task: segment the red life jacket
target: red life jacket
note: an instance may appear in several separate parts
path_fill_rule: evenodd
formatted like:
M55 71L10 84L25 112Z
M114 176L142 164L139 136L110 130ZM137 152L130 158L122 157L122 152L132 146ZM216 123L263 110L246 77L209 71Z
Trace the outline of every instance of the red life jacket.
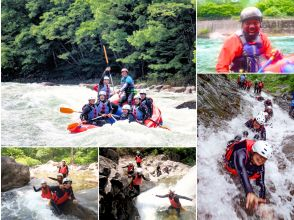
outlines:
M128 172L132 171L133 169L134 171L134 166L133 165L129 165L128 168Z
M58 205L62 204L68 200L69 199L69 195L68 192L64 192L63 196L59 198L57 197L56 192L55 192L52 197L52 200Z
M137 163L141 163L142 162L142 158L140 156L136 156L135 159Z
M169 200L172 207L177 209L180 208L181 208L181 204L176 202L174 199L174 197L170 198L172 197L169 197Z
M66 174L67 174L68 170L66 165L64 166L59 168L59 173Z
M136 176L133 180L133 185L141 185L142 183L142 176L139 177L137 173Z
M42 192L41 197L44 198L51 199L51 192L48 186L47 186L45 190L42 186Z
M234 148L236 144L240 143L241 141L239 142L237 142L233 143L227 147L225 157L226 162L225 164L225 168L233 175L238 175L236 169L231 168L228 164L228 160L229 162L235 150ZM246 159L250 158L249 157L253 152L252 148L255 142L254 140L245 140L246 142ZM248 177L251 179L257 179L261 176L260 175L259 173L256 173L251 176Z

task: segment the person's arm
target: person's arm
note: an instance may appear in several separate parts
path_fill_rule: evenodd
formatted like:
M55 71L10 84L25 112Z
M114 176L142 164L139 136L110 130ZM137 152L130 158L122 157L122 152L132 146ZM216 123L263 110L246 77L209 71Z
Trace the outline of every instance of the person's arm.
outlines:
M69 172L69 168L66 164L67 169L67 173L66 173L68 176Z
M113 114L114 110L113 105L109 102L108 101L107 105L110 110L110 112L108 113Z
M121 92L125 91L128 86L128 84L129 83L125 82L122 87L121 87L119 91Z
M57 178L49 177L48 178L52 180L57 181Z
M50 191L53 192L57 191L59 188L59 186L49 186Z
M127 165L125 166L121 167L123 168L127 168L129 166Z
M272 51L273 49L271 45L271 43L267 36L268 35L266 35L263 33L261 33L261 40L262 38L264 52L265 58L269 59L272 55Z
M267 141L266 140L266 129L263 127L261 130L260 134L261 136L261 140Z
M234 152L234 163L235 169L236 169L238 174L241 179L242 184L244 188L246 195L249 193L253 193L254 192L249 179L246 169L245 165L246 161L246 149L241 149Z
M88 114L91 110L90 106L86 106L83 110L80 116L80 119L83 120L88 120Z
M34 185L33 187L34 191L37 192L41 190L43 188L40 187L36 189Z
M191 198L179 195L176 195L176 197L180 198L178 199L183 199L191 201L194 199L191 199Z
M264 166L262 166L262 168L260 172L260 176L257 180L256 178L256 185L260 187L259 197L263 199L265 199L265 194L266 190L264 180L265 173Z
M168 194L164 195L155 195L156 197L163 198L167 198L168 196Z

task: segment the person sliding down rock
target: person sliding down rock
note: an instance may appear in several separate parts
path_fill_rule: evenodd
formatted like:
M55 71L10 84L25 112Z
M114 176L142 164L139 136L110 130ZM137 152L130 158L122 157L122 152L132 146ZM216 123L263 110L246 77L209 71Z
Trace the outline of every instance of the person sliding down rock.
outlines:
M58 173L61 173L63 176L63 178L67 177L69 173L69 169L67 165L66 166L66 161L64 160L62 160L62 162L61 166L58 166L59 170L58 169Z
M162 175L161 168L159 164L158 164L156 168L157 177L160 177L158 176Z
M135 172L132 176L132 181L130 185L129 184L130 193L130 197L133 198L137 197L140 193L140 185L142 185L142 183L143 179L147 181L149 181L151 180L147 178L143 175L142 171L143 172L142 168L137 168L136 174Z
M63 174L62 173L58 173L57 176L57 178L49 177L48 178L58 182L58 184L62 184L63 178Z
M121 168L127 168L127 174L131 176L134 172L134 165L132 161L129 161L128 165Z
M180 216L181 209L182 210L183 210L182 206L179 200L179 199L183 199L191 201L193 201L193 199L183 196L176 194L175 195L175 190L171 189L169 189L169 193L165 195L156 195L156 197L163 198L168 198L170 202L171 206L167 209L172 210L176 210L178 216Z
M264 104L265 108L269 106L273 107L272 106L272 101L269 99L268 99L264 101Z
M238 175L241 180L246 196L246 208L249 209L257 208L258 204L266 203L265 194L265 190L266 190L264 182L265 174L265 170L264 165L267 160L270 156L273 150L271 145L264 141L244 140L239 142L229 145L226 150L225 159L225 168L233 175ZM259 197L254 194L253 188L250 182L250 179L256 181L256 185L260 187Z
M41 196L42 198L51 199L51 194L50 187L48 186L46 181L44 180L42 180L41 183L41 187L37 189L36 189L34 185L33 187L34 191L37 192L41 190L42 191Z
M143 155L139 152L141 151L137 151L136 154L135 159L137 166L137 167L141 167L142 159L143 161Z
M266 122L268 122L273 116L273 111L271 106L267 106L264 111L266 117L264 118L266 118Z
M254 119L251 119L245 123L245 126L251 129L253 132L258 133L258 138L256 139L265 140L266 140L266 130L264 126L266 120L264 112L260 112Z

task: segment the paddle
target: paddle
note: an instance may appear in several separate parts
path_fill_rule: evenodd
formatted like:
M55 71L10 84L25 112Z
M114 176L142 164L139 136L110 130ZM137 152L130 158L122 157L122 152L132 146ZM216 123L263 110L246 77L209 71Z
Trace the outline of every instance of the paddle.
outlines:
M73 109L66 107L60 107L60 112L68 114L77 113L81 113L83 112L73 110Z
M109 62L106 49L104 45L103 44L103 48L105 59L107 65L108 67ZM114 86L111 73L109 70L109 75L110 79L113 89L114 92Z
M265 68L270 64L271 64L275 57L275 54L273 50L272 52L273 54L265 64L259 69L257 73L262 73Z
M146 119L152 121L153 122L159 127L163 129L165 129L171 131L170 128L169 128L165 126L163 126L158 123L150 118L148 119Z
M67 126L67 130L71 130L75 128L81 124L77 122L75 123L70 124Z

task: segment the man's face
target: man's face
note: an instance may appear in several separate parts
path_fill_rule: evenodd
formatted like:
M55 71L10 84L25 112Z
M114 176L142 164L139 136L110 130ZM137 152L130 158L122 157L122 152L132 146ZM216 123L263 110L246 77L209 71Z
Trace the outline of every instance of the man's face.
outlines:
M89 103L92 105L96 104L95 103L95 99L91 99L90 101L89 99Z
M255 120L253 123L253 128L256 130L260 129L261 125Z
M136 105L139 105L140 103L140 99L137 98L134 100Z
M140 95L141 99L145 99L146 98L146 94L144 93L140 93Z
M252 163L257 166L261 166L264 165L267 160L268 159L264 157L257 153L254 153L252 157Z
M104 79L103 81L104 85L109 85L109 80L108 79Z
M68 183L64 183L63 185L65 189L69 189L71 187L71 183L69 181Z
M126 109L124 109L122 110L124 114L128 114L128 110Z
M122 71L121 74L124 78L125 77L128 75L127 71Z
M47 185L48 184L45 183L41 184L41 187L45 188Z
M99 97L101 101L104 101L105 100L105 96L104 95L100 95Z
M243 31L249 35L250 36L256 36L260 31L261 24L259 20L255 19L249 19L251 20L247 20L242 23L242 27Z

